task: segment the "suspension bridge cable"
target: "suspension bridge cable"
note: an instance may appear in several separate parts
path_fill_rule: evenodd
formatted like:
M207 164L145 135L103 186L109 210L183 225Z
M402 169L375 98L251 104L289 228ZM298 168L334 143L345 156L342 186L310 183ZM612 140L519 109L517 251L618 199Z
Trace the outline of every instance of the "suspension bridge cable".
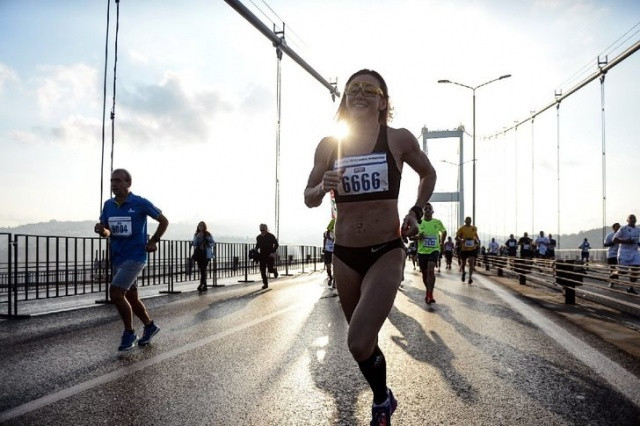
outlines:
M590 67L598 64L598 58L610 55L626 43L634 36L640 32L640 22L637 23L601 52L598 54L597 58L591 59L583 66L562 82L557 88L561 90L575 81L587 74Z
M274 46L279 46L282 50L286 54L297 63L318 81L330 91L333 101L336 97L340 97L340 93L337 89L336 85L329 82L325 79L314 69L307 63L294 51L285 43L281 40L275 32L271 30L240 2L236 0L225 0L225 2L233 8L248 21L266 37L271 40Z
M288 25L287 27L287 31L288 35L289 36L293 34L295 38L297 38L303 45L307 45L306 44L299 35L295 32L291 26L292 25ZM269 5L265 0L261 0L269 10L282 22L284 27L284 21ZM295 41L294 44L296 44Z
M625 33L621 36L609 46L600 53L600 55L605 55L611 53L617 49L625 43L632 37L640 32L640 21L639 21ZM630 34L633 30L634 32Z
M282 31L282 28L277 27L277 26L276 22L269 17L253 0L249 0L252 5L269 21L270 21L273 26L279 31Z
M275 17L277 19L274 19L267 14L261 7L252 0L249 0L256 10L257 9L264 18L272 24L272 26L276 32L280 32L284 31L284 20L263 0L262 1L264 4ZM306 44L298 34L294 31L289 24L287 27L288 36L293 35L295 39L299 40L301 44L297 43L295 40L291 43L291 36L286 43L306 49ZM280 22L279 24L275 21L277 20Z
M517 121L516 124L499 132L496 132L487 138L494 137L499 134L505 133L513 129L518 125L523 124L531 120L570 96L594 80L607 73L611 69L618 65L627 58L639 50L640 50L640 40L635 43L606 64L601 66L588 77L577 84L564 93L557 95L555 100L547 105L536 111L529 117L520 121Z

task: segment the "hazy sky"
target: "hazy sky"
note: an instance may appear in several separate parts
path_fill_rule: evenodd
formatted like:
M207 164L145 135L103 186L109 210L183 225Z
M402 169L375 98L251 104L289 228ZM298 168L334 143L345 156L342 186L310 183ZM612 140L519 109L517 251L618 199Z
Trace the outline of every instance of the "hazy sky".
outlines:
M607 52L610 60L639 39L640 1L485 1L375 0L269 1L242 2L270 27L285 21L285 42L326 79L338 82L339 91L350 74L364 67L378 70L387 81L395 114L392 126L408 128L419 140L422 126L435 130L467 127L464 150L467 216L471 214L472 91L436 80L447 79L474 86L507 73L512 77L478 89L476 94L477 226L490 235L538 231L570 233L603 225L601 85L597 80L560 104L560 220L558 225L557 122L555 108L501 137L488 138L552 102L556 90L566 90L596 71L597 56ZM215 234L254 236L261 221L274 228L276 112L276 53L270 42L223 0L121 0L117 71L114 166L128 168L133 175L133 192L151 199L172 222L208 222ZM99 217L103 92L108 1L0 0L0 193L0 227L51 220L93 220ZM328 90L285 55L282 61L282 83L280 237L286 243L306 242L307 235L321 235L331 215L328 199L317 209L307 209L302 198L317 142L333 131L337 101L333 103ZM623 221L629 212L639 213L638 168L640 52L609 71L604 84L607 187L606 222ZM456 190L456 167L442 161L458 163L457 140L430 141L428 153L439 174L438 191ZM109 196L108 179L111 149L111 123L108 116L112 105L116 4L112 1L108 71L104 199ZM415 172L405 169L399 204L402 215L414 203L417 184ZM455 207L437 203L435 216L453 228ZM619 47L615 43L631 28L630 39Z

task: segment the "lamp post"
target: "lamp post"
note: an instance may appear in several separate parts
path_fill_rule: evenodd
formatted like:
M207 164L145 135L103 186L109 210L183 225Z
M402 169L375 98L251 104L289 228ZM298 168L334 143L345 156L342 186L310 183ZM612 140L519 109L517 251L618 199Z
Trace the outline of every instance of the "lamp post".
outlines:
M473 109L473 147L472 160L473 164L472 173L472 212L473 222L477 224L476 215L476 147L476 107L475 109L476 101L476 90L493 82L511 77L511 74L506 74L473 87L460 83L445 79L441 80L438 80L438 83L448 83L457 85L472 90L473 96L472 111Z

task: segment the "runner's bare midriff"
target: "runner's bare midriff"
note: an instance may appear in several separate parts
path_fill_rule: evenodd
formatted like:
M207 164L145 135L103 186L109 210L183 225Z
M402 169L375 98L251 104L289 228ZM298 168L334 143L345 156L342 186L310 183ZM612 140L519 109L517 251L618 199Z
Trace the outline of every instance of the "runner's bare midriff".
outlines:
M396 239L400 237L400 225L396 199L389 200L379 200L342 203L338 205L338 217L335 230L336 238L335 243L342 246L351 247L364 247L386 242Z

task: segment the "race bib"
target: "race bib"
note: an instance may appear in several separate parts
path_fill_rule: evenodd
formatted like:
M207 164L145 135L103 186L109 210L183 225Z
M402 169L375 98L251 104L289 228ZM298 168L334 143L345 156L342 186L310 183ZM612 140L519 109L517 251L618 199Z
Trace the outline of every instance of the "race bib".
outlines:
M475 245L475 240L471 239L466 239L464 242L465 247L474 247Z
M109 223L109 228L112 235L120 237L127 237L132 235L132 224L131 217L110 217L108 221Z
M530 249L530 245L526 244L524 244L523 247L524 250L528 250Z
M352 195L365 194L386 191L389 189L389 185L387 159L386 153L375 153L364 155L347 157L336 160L334 169L344 169L341 185L338 190L341 195Z
M423 246L430 248L434 248L437 247L437 237L433 236L425 236L423 240Z

